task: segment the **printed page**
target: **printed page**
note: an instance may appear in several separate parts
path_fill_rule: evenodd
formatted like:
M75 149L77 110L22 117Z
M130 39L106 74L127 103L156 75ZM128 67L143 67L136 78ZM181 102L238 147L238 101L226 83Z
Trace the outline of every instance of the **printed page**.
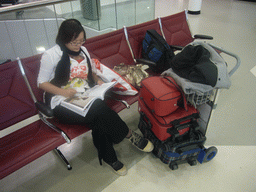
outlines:
M109 83L105 83L101 85L97 85L87 90L83 93L78 93L72 98L68 98L61 102L61 105L83 116L85 116L91 105L96 99L100 99L104 100L104 96L107 90L108 90L115 85L116 82L111 82Z
M89 97L94 96L99 98L103 100L104 100L104 96L107 90L108 90L116 84L116 82L108 82L110 83L105 83L101 85L97 85L92 88L91 88L87 90L83 93L80 95L84 96L88 96Z
M75 97L68 99L65 100L65 102L67 102L71 104L75 105L83 109L87 107L90 103L90 102L94 101L95 97L93 96L89 97L85 96L80 96L82 97Z

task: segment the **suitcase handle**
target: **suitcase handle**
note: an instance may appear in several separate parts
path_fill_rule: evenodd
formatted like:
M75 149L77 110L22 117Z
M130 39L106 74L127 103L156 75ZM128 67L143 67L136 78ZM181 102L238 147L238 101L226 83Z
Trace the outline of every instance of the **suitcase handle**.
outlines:
M193 128L198 127L198 124L196 120L192 119L190 122L183 124L177 125L176 124L173 128L177 130L181 130L188 127L192 127Z
M167 129L167 133L171 134L171 138L173 142L177 136L178 138L179 136L179 131L177 130L181 130L188 127L192 128L196 129L195 128L199 126L197 120L195 120L199 118L199 114L198 113L194 113L196 114L193 114L187 117L181 118L183 119L176 120L170 123L174 126L172 127ZM181 124L180 123L180 122L188 120L191 119L191 121L187 123Z
M172 123L174 127L178 126L180 123L181 122L185 121L189 119L193 119L191 120L196 119L198 119L200 117L198 113L194 113L186 117L180 118L182 119L177 119L171 122L171 125Z
M191 122L186 123L179 125L173 125L175 126L167 129L167 133L171 134L171 137L173 141L174 141L176 137L179 137L179 130L181 130L188 127L193 128L199 127L198 126L198 124L196 120L192 119Z
M172 78L167 76L163 76L164 79L165 79L177 88L181 93L183 98L183 102L184 108L187 112L188 110L187 103L185 95L182 89L178 86L174 80L172 80ZM166 81L162 81L164 82Z

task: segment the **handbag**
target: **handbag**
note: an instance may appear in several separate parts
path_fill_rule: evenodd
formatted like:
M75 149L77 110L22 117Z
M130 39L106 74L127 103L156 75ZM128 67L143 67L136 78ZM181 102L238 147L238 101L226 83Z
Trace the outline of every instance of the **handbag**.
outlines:
M97 59L92 59L92 66L95 67L96 73L96 75L100 77L104 82L108 82L117 81L117 84L114 86L112 91L117 94L122 95L135 95L138 93L137 89L133 86L122 76L118 73L103 64Z
M144 67L145 66L141 64L133 65L125 65L124 63L120 63L117 67L116 65L113 70L115 71L123 77L131 84L136 87L140 87L141 85L141 81L149 76L149 74L145 71Z

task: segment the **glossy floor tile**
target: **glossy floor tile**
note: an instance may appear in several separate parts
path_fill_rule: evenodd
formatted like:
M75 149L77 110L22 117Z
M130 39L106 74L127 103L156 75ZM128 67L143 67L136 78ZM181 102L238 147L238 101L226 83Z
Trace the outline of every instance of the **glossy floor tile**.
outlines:
M187 164L180 165L178 170L172 171L157 158L150 154L146 154L137 150L126 140L115 146L119 158L128 168L128 175L121 177L117 176L106 164L99 166L96 150L93 145L90 132L77 138L70 145L66 144L60 147L74 168L69 172L54 152L50 152L0 181L0 191L35 192L45 191L54 192L79 191L92 192L109 191L128 192L174 191L199 192L252 192L256 191L256 164L255 160L256 152L256 117L256 77L253 69L256 65L256 3L252 2L232 0L202 0L201 15L188 15L188 20L193 34L208 34L214 37L212 43L238 55L241 60L241 65L231 78L232 84L230 90L222 90L218 98L217 107L213 112L207 132L206 146L217 146L218 154L212 161L191 167ZM188 0L155 0L155 16L167 16L181 11L188 8ZM121 112L120 115L132 129L138 131L139 115L137 111L137 102L132 107ZM223 55L230 69L235 63L234 59Z

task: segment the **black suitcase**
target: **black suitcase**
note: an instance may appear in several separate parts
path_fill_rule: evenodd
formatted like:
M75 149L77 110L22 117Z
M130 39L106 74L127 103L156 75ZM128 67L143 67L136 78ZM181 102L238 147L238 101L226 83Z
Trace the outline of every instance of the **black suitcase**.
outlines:
M207 162L213 159L217 153L217 148L215 147L205 148L204 145L206 138L204 134L200 131L199 127L194 127L187 132L187 133L173 139L169 139L165 141L159 140L152 131L150 122L143 112L140 112L140 120L138 126L145 138L149 139L154 145L154 150L151 152L157 157L164 163L169 165L170 169L174 170L178 169L178 165L183 163L187 163L193 166L197 164L197 160L200 163Z

